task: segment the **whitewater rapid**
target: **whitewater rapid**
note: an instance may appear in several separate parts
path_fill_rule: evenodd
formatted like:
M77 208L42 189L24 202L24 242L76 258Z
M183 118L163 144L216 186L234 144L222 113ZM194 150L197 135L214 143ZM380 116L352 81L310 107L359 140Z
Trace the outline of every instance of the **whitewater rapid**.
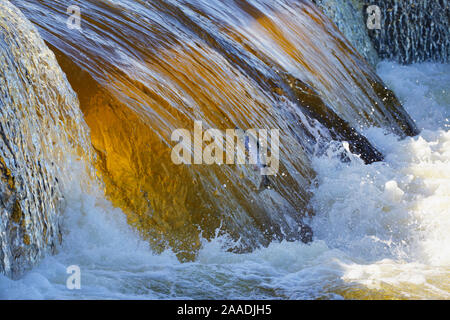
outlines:
M205 241L196 262L180 263L173 252L167 251L159 255L153 254L147 244L127 225L125 215L106 201L100 188L93 187L88 194L76 179L66 189L67 207L64 218L63 242L57 255L48 257L20 280L14 281L0 275L0 299L160 299L178 298L195 299L239 299L286 298L292 299L391 298L450 298L450 174L450 65L436 64L421 64L405 66L384 62L378 66L378 74L393 89L422 131L419 136L402 140L392 135L385 135L382 129L373 128L366 131L366 135L374 145L386 155L385 161L368 165L354 155L349 163L342 163L333 146L327 154L316 158L313 164L318 176L312 186L314 195L311 204L316 214L309 222L314 232L314 241L309 244L294 242L275 243L247 254L227 253L228 239L222 236L211 242ZM71 291L66 288L66 267L77 264L81 270L81 289ZM73 163L74 177L82 165Z

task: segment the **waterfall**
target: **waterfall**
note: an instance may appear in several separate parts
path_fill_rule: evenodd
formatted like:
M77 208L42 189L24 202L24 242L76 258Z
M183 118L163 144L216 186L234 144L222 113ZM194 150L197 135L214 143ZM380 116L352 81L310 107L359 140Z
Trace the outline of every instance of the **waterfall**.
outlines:
M280 239L309 241L311 235L302 220L312 212L308 207L309 185L314 176L310 163L311 156L319 151L323 141L348 141L350 150L369 163L383 158L360 133L362 129L375 125L404 136L417 134L415 125L392 93L327 17L308 1L143 1L139 0L113 1L77 1L82 14L81 30L69 30L66 25L68 7L72 1L32 1L13 1L38 27L43 37L57 54L59 62L79 96L85 119L91 130L91 140L98 157L96 167L105 185L108 198L127 213L129 223L138 229L143 237L151 242L155 252L173 248L181 259L192 259L200 246L200 238L214 238L218 229L240 241L239 251L247 251ZM205 129L276 129L281 132L280 169L278 175L265 179L267 188L261 188L261 180L249 166L182 166L174 164L170 157L174 142L169 139L173 131L182 128L192 131L195 120L201 120Z
M59 67L54 55L44 43L35 27L30 23L18 9L5 0L0 0L0 193L0 272L14 278L19 276L38 261L46 254L53 252L60 241L60 220L64 205L62 190L70 167L71 157L89 157L89 139L76 95Z
M378 59L389 59L404 63L429 60L448 62L448 0L428 1L407 8L410 1L372 1L381 8L382 30L366 30L366 1L300 0L0 0L0 298L191 298L288 299L449 297L450 251L448 247L450 188L449 164L450 126L449 65L428 63L406 66ZM255 163L228 164L228 153L221 152L230 130L242 147L232 158L264 150ZM70 291L66 285L68 266L78 266L82 279L82 289ZM80 9L80 25L70 27L74 6ZM254 139L258 132L266 132L270 142ZM215 150L212 163L207 161L207 151ZM274 174L263 173L276 163ZM174 150L183 150L174 161Z

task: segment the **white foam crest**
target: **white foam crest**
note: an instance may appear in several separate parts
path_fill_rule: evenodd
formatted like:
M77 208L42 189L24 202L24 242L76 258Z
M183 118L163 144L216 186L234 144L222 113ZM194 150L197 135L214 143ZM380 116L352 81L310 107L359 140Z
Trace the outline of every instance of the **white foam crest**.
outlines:
M396 136L386 136L381 129L371 128L366 135L387 156L384 162L365 166L358 160L346 165L337 159L321 158L314 162L318 175L318 185L315 189L312 204L318 214L312 220L316 239L324 240L330 247L344 251L354 262L340 264L344 271L343 280L359 283L373 289L385 286L396 286L397 292L405 297L449 297L450 247L446 244L450 243L450 102L448 92L450 85L449 65L422 64L407 67L385 62L380 65L379 72L386 82L390 83L408 110L423 130L420 136L399 141Z

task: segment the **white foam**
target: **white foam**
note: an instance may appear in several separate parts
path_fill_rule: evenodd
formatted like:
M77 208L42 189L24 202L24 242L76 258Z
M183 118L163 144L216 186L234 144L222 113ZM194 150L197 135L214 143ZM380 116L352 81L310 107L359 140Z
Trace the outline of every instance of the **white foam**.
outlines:
M315 191L313 203L319 214L312 220L316 237L325 240L330 247L337 248L349 254L354 262L340 264L344 271L343 280L350 282L356 282L374 289L380 289L387 286L398 296L422 298L431 297L449 298L450 274L450 211L450 102L448 92L450 85L450 69L448 65L425 64L406 67L384 62L380 65L379 72L386 82L392 86L409 112L423 130L420 136L399 141L396 136L385 136L382 130L373 128L367 131L367 135L376 146L386 154L386 161L367 166L355 160L349 166L325 159L318 159L314 165L318 172L319 186Z

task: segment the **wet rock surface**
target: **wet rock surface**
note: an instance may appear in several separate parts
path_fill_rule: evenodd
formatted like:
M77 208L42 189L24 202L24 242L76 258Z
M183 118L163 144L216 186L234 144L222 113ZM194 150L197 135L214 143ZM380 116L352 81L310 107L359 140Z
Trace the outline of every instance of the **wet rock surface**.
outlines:
M340 1L332 0L312 0L334 22L345 36L364 58L375 66L380 60L387 59L406 64L428 61L439 62L450 62L450 2L446 0L417 1L401 0L375 0L371 1L353 0ZM380 17L381 29L372 29L367 28L368 15L367 10L370 5L377 5L380 9Z
M0 186L0 273L16 279L48 252L53 252L60 239L60 218L64 203L62 192L64 181L64 166L76 146L80 147L86 139L83 132L76 94L72 91L53 54L44 43L37 31L18 9L6 0L0 0Z
M379 60L378 55L368 35L368 31L366 27L365 18L362 11L362 5L361 1L323 0L313 0L314 3L336 24L339 29L357 50L371 65L375 66Z
M450 62L450 1L446 0L423 0L419 1L399 0L375 0L371 3L379 6L381 10L381 30L370 30L369 35L381 59L385 59L394 60L401 63L411 63L427 61L444 62Z

